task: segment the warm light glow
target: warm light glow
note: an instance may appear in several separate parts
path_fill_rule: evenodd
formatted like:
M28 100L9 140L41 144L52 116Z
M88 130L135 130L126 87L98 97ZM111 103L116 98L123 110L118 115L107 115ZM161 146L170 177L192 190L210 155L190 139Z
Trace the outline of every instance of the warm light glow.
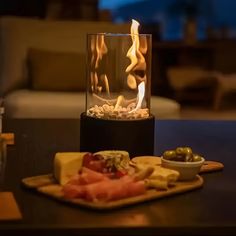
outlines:
M109 79L105 73L99 74L102 70L99 70L99 64L102 60L104 55L107 54L108 50L105 40L105 34L99 34L91 40L91 65L94 71L90 73L91 85L91 89L93 94L93 98L96 103L96 105L88 110L89 114L100 118L103 117L110 117L120 119L125 118L132 119L145 118L149 116L149 110L142 107L145 96L146 80L147 80L145 55L148 49L146 37L140 36L138 31L140 24L136 20L132 20L132 24L130 29L131 45L126 54L130 61L125 70L127 77L126 81L128 88L132 90L137 94L135 99L134 97L127 99L124 95L120 94L116 95L115 97L110 94L110 90Z
M141 37L140 40L140 45L139 49L142 54L146 54L147 52L148 47L147 46L147 41L146 37Z
M141 82L138 87L138 102L136 108L137 109L141 108L142 102L144 98L145 92L145 83L143 82Z
M91 46L90 44L92 56L91 59L91 65L93 65L95 58L95 46L96 42L95 44L95 39L93 36L91 39Z
M131 74L129 74L127 78L127 83L129 87L129 88L134 89L138 88L137 87L137 84L135 76Z
M127 57L131 60L131 64L126 68L126 72L129 73L133 70L145 70L146 68L146 64L145 59L142 54L142 53L146 53L147 49L147 44L146 40L142 40L141 43L142 41L141 48L140 46L139 33L138 28L140 24L137 21L133 20L132 19L131 31L132 45L130 49L129 49L127 53Z
M142 53L146 54L147 50L147 44L146 39L142 40L140 45L139 33L138 29L140 24L136 20L132 20L131 31L132 45L128 51L127 56L130 60L131 61L130 65L126 68L126 72L129 73L127 77L127 85L128 85L130 89L136 89L138 83L138 101L136 106L134 110L141 108L142 102L144 98L145 93L145 89L146 75L142 78L136 73L134 73L138 70L141 71L145 71L146 69L146 62L144 57Z
M106 91L109 96L110 96L110 91L108 79L106 75L107 74L103 75L105 74L101 75L101 80L104 82Z
M127 57L131 60L131 64L126 68L126 72L128 73L137 65L138 61L138 59L136 55L137 50L139 46L139 40L138 31L139 23L137 21L133 20L132 19L131 32L132 46L130 48L127 53Z
M143 82L141 82L138 87L138 92L137 99L138 101L136 106L134 110L130 111L133 112L141 108L143 99L144 99L145 93L145 83Z
M103 55L107 53L108 51L104 38L104 34L98 34L96 38L94 37L92 38L91 45L91 51L92 55L91 60L91 65L94 65L94 59L95 61L95 69L97 69L99 67L99 63L102 59ZM102 92L102 86L98 86L99 82L97 74L97 71L90 73L91 87L92 92ZM106 91L108 94L109 95L110 95L109 84L108 79L106 75L101 75L100 78L105 85ZM96 55L96 61L95 58L95 53Z
M91 85L91 89L93 92L97 90L98 83L98 79L97 74L96 72L92 72L90 73Z
M118 110L119 106L121 106L121 105L124 100L124 96L123 95L119 95L117 99L117 101L114 109L115 111Z
M102 60L103 55L107 53L108 49L107 51L107 47L104 40L104 35L102 34L100 35L98 35L96 41L96 48L97 56L96 61L95 68L98 68L99 61Z

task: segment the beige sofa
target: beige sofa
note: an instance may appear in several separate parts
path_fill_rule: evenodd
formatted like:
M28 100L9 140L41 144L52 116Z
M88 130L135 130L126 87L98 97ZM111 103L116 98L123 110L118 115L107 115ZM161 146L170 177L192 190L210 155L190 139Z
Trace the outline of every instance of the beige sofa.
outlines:
M62 21L55 21L20 18L16 17L2 17L0 20L0 97L4 98L5 113L6 117L15 118L79 118L80 114L85 111L85 88L78 91L71 89L60 89L48 87L46 89L37 85L32 86L31 75L29 71L28 62L29 49L35 49L52 51L60 53L78 53L81 55L86 55L86 33L109 32L129 33L130 24L117 25L107 22ZM171 119L179 118L180 106L176 101L161 97L152 96L151 101L151 112L158 118ZM42 60L45 66L40 68L44 72L40 72L42 77L50 71L50 65L55 55ZM82 57L81 58L81 65L78 64L78 71L82 85L85 78L85 70ZM61 77L60 71L56 73L51 71L52 75Z

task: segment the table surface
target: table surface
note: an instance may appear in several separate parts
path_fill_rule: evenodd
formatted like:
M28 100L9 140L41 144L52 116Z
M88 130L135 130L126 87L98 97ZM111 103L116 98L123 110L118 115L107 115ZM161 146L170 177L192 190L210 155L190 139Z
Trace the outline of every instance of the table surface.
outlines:
M7 164L3 189L7 191L13 191L23 215L23 220L13 222L0 222L0 235L25 233L23 235L50 235L54 234L61 235L160 235L236 235L236 186L235 182L236 176L236 160L235 156L236 146L235 136L236 132L236 121L210 121L162 120L156 121L155 134L155 154L160 155L166 150L181 146L191 146L195 152L199 153L209 160L215 160L224 163L225 167L223 171L203 174L204 184L203 188L173 196L115 210L103 212L89 210L64 204L23 188L20 183L22 178L32 176L51 173L53 166L53 159L56 152L63 151L79 151L79 120L29 120L3 120L3 131L15 133L15 145L8 147Z

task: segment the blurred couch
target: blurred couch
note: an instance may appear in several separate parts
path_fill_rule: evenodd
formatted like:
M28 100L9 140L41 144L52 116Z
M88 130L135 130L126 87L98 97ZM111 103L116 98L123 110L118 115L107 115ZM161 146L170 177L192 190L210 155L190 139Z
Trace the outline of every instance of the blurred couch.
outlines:
M79 118L81 113L85 111L85 77L86 33L109 32L129 33L131 24L114 24L110 22L65 21L55 21L13 17L2 17L0 20L0 97L4 97L4 104L6 117L15 118ZM179 118L180 106L176 101L167 98L152 96L151 101L151 112L158 118L172 119Z
M212 102L214 96L217 80L218 72L212 71L207 70L199 66L174 66L168 68L167 73L167 78L170 86L174 93L175 99L180 102L186 100L197 100L206 99Z

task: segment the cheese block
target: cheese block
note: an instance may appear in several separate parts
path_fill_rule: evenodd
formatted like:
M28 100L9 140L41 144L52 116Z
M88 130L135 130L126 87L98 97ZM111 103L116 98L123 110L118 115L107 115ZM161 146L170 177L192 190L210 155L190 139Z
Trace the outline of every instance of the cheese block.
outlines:
M54 176L59 183L59 184L63 185L67 183L70 178L74 175L77 174L80 169L81 169L83 161L83 158L86 153L87 152L57 152L54 159Z

